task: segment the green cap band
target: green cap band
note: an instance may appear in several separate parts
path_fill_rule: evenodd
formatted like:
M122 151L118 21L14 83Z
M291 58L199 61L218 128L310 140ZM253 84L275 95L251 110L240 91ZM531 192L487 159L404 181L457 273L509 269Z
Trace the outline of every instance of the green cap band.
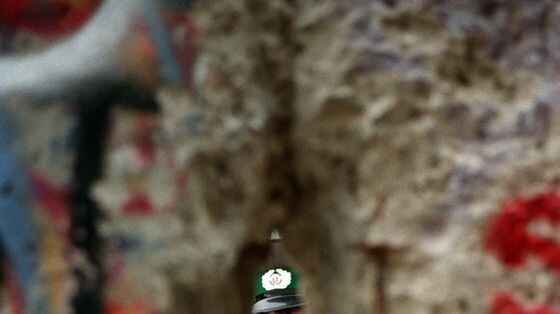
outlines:
M293 269L285 267L279 267L275 268L272 268L260 273L259 274L255 283L255 291L257 296L270 293L280 294L285 290L286 292L293 291L299 287L299 276Z

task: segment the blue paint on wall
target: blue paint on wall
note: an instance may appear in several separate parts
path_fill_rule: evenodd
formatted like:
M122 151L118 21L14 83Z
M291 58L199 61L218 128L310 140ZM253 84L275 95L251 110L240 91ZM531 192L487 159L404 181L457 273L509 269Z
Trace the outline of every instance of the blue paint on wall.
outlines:
M166 82L175 84L179 84L181 81L181 71L178 60L174 54L172 43L169 32L160 17L160 11L153 0L144 0L143 3L144 15L149 28L153 36L157 50L162 79Z
M38 251L39 243L34 223L27 206L27 201L29 196L26 176L23 170L19 166L13 151L13 144L16 127L13 122L8 111L0 102L0 241L10 260L10 264L23 291L26 305L30 314L41 313L48 313L41 297L37 298L37 288L40 280Z

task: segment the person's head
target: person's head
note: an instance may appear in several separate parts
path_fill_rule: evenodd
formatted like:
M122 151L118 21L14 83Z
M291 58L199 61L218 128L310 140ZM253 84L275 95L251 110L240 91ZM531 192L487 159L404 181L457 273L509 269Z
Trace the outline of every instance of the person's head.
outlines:
M252 311L253 314L302 314L303 299L298 293L299 277L295 271L289 268L283 267L277 268L269 269L261 273L258 277L256 283L256 301L253 306Z

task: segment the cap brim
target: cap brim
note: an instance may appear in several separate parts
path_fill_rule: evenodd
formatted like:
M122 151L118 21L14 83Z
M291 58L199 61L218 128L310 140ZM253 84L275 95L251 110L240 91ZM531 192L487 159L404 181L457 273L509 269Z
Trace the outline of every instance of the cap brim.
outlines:
M261 300L257 302L253 305L252 312L253 314L270 312L273 311L293 308L298 307L303 305L302 299L300 295L283 295L279 296L276 296Z

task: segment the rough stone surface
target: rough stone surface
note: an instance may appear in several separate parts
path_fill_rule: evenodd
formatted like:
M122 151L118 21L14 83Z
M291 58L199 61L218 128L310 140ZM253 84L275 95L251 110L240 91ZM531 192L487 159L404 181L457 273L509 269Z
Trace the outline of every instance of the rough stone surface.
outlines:
M192 227L228 225L202 237L223 237L223 273L230 274L245 245L262 237L262 229L253 227L279 225L286 238L286 247L304 273L309 313L488 313L492 293L504 287L530 304L552 302L545 296L556 275L534 263L519 271L508 271L483 250L483 239L488 218L498 211L503 201L515 195L539 192L556 185L554 161L558 154L556 141L557 91L555 76L558 4L553 1L423 1L270 1L265 4L254 1L218 2L201 6L202 54L208 64L202 94L209 94L203 106L202 144L193 155L190 199L193 205L181 210L206 218ZM278 179L281 184L280 203L268 198ZM273 168L270 174L258 166ZM214 313L214 309L203 308L205 313ZM229 216L233 204L236 217Z

